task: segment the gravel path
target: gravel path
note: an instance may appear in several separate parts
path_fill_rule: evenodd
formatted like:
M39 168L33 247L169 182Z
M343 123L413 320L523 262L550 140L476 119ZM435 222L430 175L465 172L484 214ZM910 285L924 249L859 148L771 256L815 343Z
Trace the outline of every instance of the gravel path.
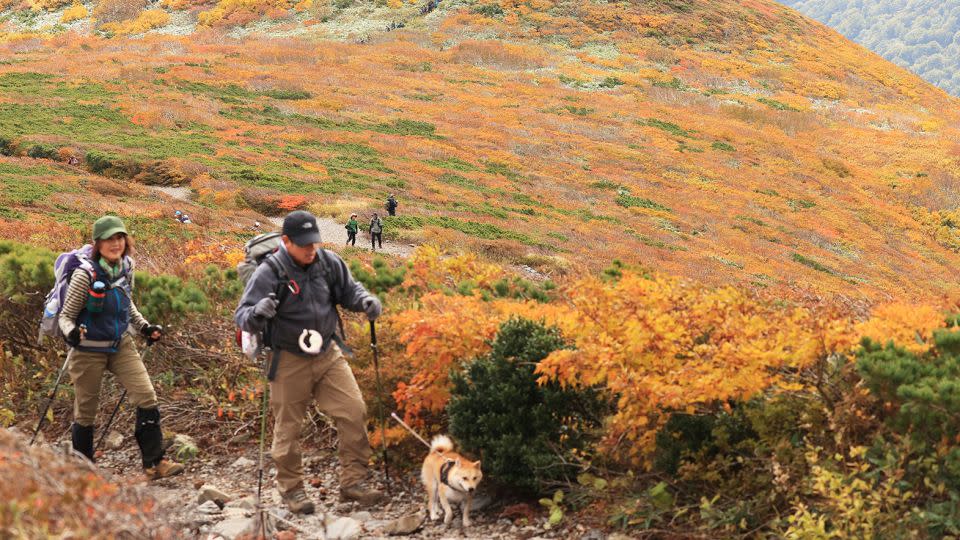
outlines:
M321 240L325 243L333 244L337 246L346 246L347 233L343 224L329 218L317 217L318 225L320 229ZM407 257L411 255L415 249L415 245L392 242L384 240L382 249L378 246L376 251L398 256L403 257ZM370 244L370 240L368 234L361 231L358 233L357 244L357 248L369 248ZM283 219L278 217L269 218L270 223L274 225L279 230L282 226Z
M151 189L159 192L178 200L186 201L190 201L192 196L192 192L191 188L187 187L154 186L146 186Z
M165 522L183 538L239 540L244 529L253 523L258 475L256 441L251 441L245 450L227 455L203 454L189 462L184 475L149 483L143 480L136 443L128 435L119 449L109 450L98 460L98 468L122 484L138 484L157 501L157 514L167 516ZM387 532L401 516L418 523L425 518L425 497L416 471L392 471L390 500L386 504L364 509L353 503L339 503L338 461L333 447L315 449L304 448L304 469L307 495L316 504L316 513L308 516L292 515L281 503L273 482L275 470L267 454L262 489L265 508L277 529L293 531L293 538L306 539L389 538ZM507 503L496 501L482 492L476 499L471 516L473 523L469 529L463 529L459 509L449 527L428 520L406 537L422 539L456 538L461 539L484 539L587 538L601 540L606 536L575 525L545 530L545 514L538 509L532 519L513 521L500 516ZM220 504L202 503L199 497L206 487L212 487L227 497ZM381 489L386 485L381 471L376 470L373 478Z

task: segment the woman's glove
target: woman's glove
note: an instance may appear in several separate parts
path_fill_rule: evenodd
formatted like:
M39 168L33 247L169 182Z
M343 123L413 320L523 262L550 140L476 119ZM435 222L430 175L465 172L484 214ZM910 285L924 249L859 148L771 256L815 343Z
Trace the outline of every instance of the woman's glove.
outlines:
M152 345L154 343L158 341L162 338L163 328L159 325L153 325L147 324L141 328L141 333L147 340L148 345ZM154 334L158 334L155 337Z
M81 338L80 328L76 325L64 338L67 344L71 347L75 347L79 345Z

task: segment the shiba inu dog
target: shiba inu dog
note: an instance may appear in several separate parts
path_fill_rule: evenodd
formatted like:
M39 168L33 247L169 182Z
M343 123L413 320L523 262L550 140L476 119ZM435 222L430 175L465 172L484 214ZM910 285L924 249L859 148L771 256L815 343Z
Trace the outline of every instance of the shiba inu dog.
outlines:
M453 444L447 436L437 435L431 442L430 451L424 460L422 468L422 480L427 494L430 520L435 520L441 517L437 501L444 509L444 525L448 525L452 519L452 510L451 503L460 503L463 516L463 527L470 527L469 511L473 496L482 477L481 462L468 460L453 450Z

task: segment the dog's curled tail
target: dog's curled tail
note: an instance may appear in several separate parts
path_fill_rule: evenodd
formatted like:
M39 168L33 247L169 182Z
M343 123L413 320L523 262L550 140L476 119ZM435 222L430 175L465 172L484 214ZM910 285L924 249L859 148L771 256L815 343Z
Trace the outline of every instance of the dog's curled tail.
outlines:
M442 453L451 452L454 447L452 441L445 435L437 435L432 439L430 447L431 452L435 452Z

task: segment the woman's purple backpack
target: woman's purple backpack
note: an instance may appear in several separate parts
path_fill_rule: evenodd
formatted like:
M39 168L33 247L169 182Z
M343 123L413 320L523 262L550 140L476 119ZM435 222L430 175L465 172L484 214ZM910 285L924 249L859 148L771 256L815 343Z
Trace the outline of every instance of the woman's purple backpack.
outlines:
M39 327L38 344L42 345L44 336L48 336L56 339L62 337L58 321L63 305L70 278L77 268L82 268L88 271L93 276L95 271L90 259L92 255L92 245L87 244L78 249L68 252L61 253L57 258L54 264L54 272L55 282L53 287L47 295L44 301L44 308Z

